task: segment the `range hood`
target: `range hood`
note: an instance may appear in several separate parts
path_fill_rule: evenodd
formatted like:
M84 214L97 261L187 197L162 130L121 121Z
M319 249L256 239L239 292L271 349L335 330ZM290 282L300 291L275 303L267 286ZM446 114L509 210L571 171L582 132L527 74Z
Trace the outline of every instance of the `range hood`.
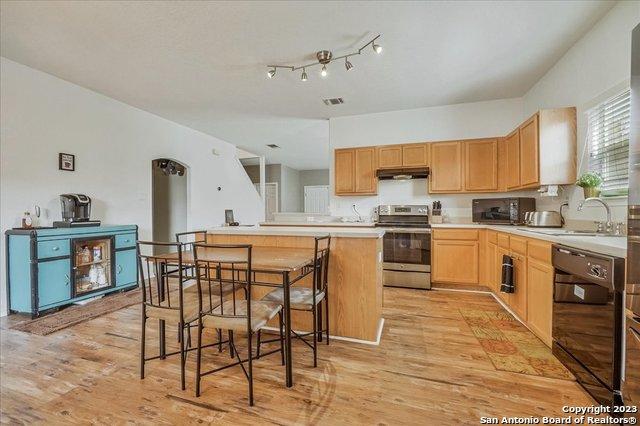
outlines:
M379 170L375 173L379 180L398 180L421 179L427 178L429 174L429 167L418 167L416 168L407 168L387 169Z

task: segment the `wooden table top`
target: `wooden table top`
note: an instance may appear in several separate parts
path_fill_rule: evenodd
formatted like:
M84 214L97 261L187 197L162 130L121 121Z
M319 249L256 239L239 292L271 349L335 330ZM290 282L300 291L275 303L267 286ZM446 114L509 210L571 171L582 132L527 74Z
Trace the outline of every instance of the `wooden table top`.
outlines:
M314 249L304 248L270 247L252 246L252 269L258 271L283 272L293 272L313 263L314 257ZM247 249L220 249L208 248L203 251L199 251L199 260L213 261L217 262L226 263L237 262L246 260ZM182 254L182 260L183 264L194 264L194 259L193 252L185 250ZM172 261L177 261L178 257L177 253L155 255L155 257ZM242 269L243 265L237 265L238 269Z

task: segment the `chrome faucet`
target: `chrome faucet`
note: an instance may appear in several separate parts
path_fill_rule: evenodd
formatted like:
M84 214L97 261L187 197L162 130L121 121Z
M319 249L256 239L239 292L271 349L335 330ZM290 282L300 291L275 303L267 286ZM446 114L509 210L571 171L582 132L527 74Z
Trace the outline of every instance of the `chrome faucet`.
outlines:
M583 201L578 204L577 209L580 212L583 208L585 203L589 201L596 201L600 203L604 207L606 211L606 222L604 225L604 231L602 228L602 222L595 222L598 226L597 232L602 232L611 233L613 229L613 224L611 220L611 211L609 206L606 202L601 199L597 197L589 197Z

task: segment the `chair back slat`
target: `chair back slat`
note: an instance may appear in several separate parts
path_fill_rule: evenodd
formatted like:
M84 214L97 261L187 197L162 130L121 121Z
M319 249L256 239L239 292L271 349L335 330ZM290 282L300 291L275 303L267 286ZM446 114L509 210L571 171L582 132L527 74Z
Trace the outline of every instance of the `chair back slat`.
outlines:
M169 242L136 241L137 248L138 268L142 285L143 305L159 308L179 310L181 319L183 317L183 289L184 281L182 262L182 244ZM146 252L155 253L176 253L169 261L164 254L146 254Z
M313 278L312 280L314 289L316 292L320 293L326 290L328 278L330 247L331 239L330 235L315 238L314 249ZM314 296L314 303L315 301L315 294Z
M175 234L176 242L184 244L183 251L187 251L192 252L194 244L202 243L206 243L206 230L199 230L197 231L190 231L178 233Z
M203 314L224 318L246 318L249 330L251 326L251 286L252 280L251 261L252 245L238 245L195 243L193 247L199 298L199 312ZM246 286L246 312L240 314L237 309L237 291ZM218 290L218 296L215 301L212 295L216 286ZM226 291L230 283L231 291Z

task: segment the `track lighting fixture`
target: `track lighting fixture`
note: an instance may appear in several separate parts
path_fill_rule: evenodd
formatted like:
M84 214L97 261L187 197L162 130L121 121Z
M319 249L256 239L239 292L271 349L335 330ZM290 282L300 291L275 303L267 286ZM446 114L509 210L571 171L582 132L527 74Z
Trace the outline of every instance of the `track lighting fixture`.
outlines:
M349 71L353 69L354 67L350 61L349 62L348 57L346 57L345 60L345 67L347 71Z
M348 71L352 70L354 66L349 60L350 56L360 55L370 44L374 52L378 54L382 52L382 47L378 44L375 43L381 35L378 35L371 40L356 51L351 53L336 57L333 57L332 51L324 50L316 52L317 62L315 62L298 66L292 65L268 65L269 70L267 74L268 78L273 78L276 74L277 68L283 68L292 71L302 70L301 81L307 81L308 77L306 72L306 68L318 65L322 65L320 73L321 77L326 77L328 74L327 65L336 60L345 59L345 69Z

